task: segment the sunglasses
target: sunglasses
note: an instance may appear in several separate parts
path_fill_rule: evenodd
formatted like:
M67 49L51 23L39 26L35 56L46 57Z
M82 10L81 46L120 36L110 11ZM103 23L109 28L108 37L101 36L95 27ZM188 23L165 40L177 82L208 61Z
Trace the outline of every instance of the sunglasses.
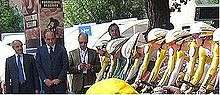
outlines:
M200 37L200 39L208 40L212 40L214 38L211 36L203 36L205 37Z
M104 46L98 46L96 47L99 51L100 50L104 48L106 48L106 45L102 45Z
M89 42L79 42L79 44L87 44Z
M215 42L219 45L220 45L220 42L219 41Z
M197 34L192 34L192 36L194 39L198 38L206 40L204 39L208 40L211 40L212 38L212 36L206 36L200 37L200 33L195 33Z
M192 34L192 36L194 39L199 38L200 33L199 35L199 33L194 33L196 34Z

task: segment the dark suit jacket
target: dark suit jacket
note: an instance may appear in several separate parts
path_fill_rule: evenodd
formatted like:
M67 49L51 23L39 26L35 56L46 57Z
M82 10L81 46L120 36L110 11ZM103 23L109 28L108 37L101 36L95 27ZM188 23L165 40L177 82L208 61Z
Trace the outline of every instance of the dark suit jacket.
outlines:
M88 85L89 84L94 84L96 79L96 73L98 73L100 71L101 67L101 65L99 57L96 51L88 48L88 64L90 64L94 67L90 70L88 70L86 75L84 76L83 77L83 72L82 70L78 70L78 66L81 62L80 57L80 51L79 49L75 49L75 50L69 52L69 61L70 65L69 72L74 75L73 76L72 83L73 91L78 92L82 89L83 85L83 82Z
M39 84L39 78L38 73L36 67L35 60L33 56L28 54L24 54L23 57L24 70L26 78L25 85L28 87L26 87L28 91L30 91L34 93L35 90L39 90L40 89ZM19 93L19 78L18 69L16 61L16 56L14 55L6 59L6 63L5 78L6 89L6 93Z
M60 79L61 81L60 86L61 84L61 83L66 84L67 77L68 63L68 58L66 50L63 46L59 45L55 45L55 47L54 51L52 55L52 59L51 60L50 56L48 52L48 49L46 45L42 46L37 49L36 58L37 67L39 72L39 75L43 82L46 79L52 79L50 80L56 79ZM66 89L66 86L65 84L65 87L61 88L63 89Z

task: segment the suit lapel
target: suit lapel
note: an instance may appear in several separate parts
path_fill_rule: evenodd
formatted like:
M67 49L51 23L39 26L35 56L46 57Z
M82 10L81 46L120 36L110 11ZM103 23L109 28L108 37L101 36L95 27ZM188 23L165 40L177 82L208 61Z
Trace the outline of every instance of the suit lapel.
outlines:
M11 65L14 65L11 67L15 67L12 69L15 69L16 72L14 72L17 78L19 78L18 74L19 76L18 72L20 71L18 69L16 60L16 56L15 55L11 58L14 58L12 60L13 62L11 63L15 63Z
M46 52L44 53L46 58L46 59L50 60L49 53L48 49L46 45L44 45L43 48L43 52Z
M59 46L57 45L55 45L54 54L53 53L54 57L57 53L58 55Z
M92 57L92 53L90 49L88 47L88 64L91 64L91 58L89 57Z
M17 72L15 73L18 73L18 68L16 58L15 54L12 58L14 58L11 60L15 61L13 63L15 64L13 64L15 68L15 69Z
M29 67L28 63L29 64L27 59L27 55L23 54L23 64L25 75L26 77L28 69L29 68L28 65Z
M76 59L78 60L77 63L81 63L80 53L80 49L78 47L76 54Z

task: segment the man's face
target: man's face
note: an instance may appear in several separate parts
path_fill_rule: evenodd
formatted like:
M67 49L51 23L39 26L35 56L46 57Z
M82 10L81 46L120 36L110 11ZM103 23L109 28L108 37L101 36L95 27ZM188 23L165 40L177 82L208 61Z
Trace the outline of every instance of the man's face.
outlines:
M159 49L161 46L162 45L155 42L153 43L151 43L154 49Z
M166 43L165 42L162 46L163 49L167 49L168 48L168 44Z
M23 52L23 44L21 42L17 41L16 40L13 44L12 42L12 46L15 51L16 54L22 54Z
M97 47L98 53L101 55L99 56L104 56L107 51L106 48L106 46L101 46L103 47Z
M183 42L181 46L183 47L181 47L183 51L188 51L190 48L190 43L186 41L187 42Z
M136 50L133 50L132 54L133 56L131 57L136 58L140 58L144 57L144 47L136 47Z
M120 37L119 28L118 30L117 26L114 26L110 27L109 33L110 31L110 36L114 39Z
M202 44L202 39L200 39L199 35L201 34L198 33L193 34L192 36L196 41L196 45L199 46Z
M80 47L82 50L86 50L88 41L86 37L80 36L79 39L79 43Z
M212 45L213 41L212 40L212 36L207 36L202 38L204 41L204 46L208 48L210 48Z
M45 41L47 45L52 46L56 43L56 41L55 34L52 32L47 32L45 35Z
M169 43L169 47L174 49L175 50L179 49L180 46L174 41L173 41Z

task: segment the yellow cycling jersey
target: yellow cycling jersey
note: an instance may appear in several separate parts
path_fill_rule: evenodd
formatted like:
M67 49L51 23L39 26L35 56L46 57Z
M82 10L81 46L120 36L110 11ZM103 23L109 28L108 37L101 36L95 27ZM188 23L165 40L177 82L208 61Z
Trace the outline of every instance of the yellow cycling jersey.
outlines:
M106 69L110 63L110 56L107 52L104 57L103 55L101 58L101 62L102 66L101 64L101 69L97 76L96 82L100 81L100 79L101 81L104 76L104 71L105 73Z
M166 69L164 74L161 80L158 85L161 86L166 85L167 84L171 74L175 66L175 65L177 54L176 50L172 49L174 48L169 48L169 53L168 64L167 69Z
M135 77L136 73L137 72L139 68L138 68L140 65L140 61L141 59L140 58L136 58L135 60L134 58L134 63L131 68L126 79L126 81L128 81L134 77Z
M193 40L190 45L189 55L190 59L189 57L189 63L187 65L187 69L186 73L184 77L184 80L189 82L194 74L195 65L198 59L198 55L200 55L198 53L199 49L196 44L196 42L197 41Z
M146 50L145 53L144 59L142 65L141 65L139 70L138 75L135 81L139 81L137 80L141 79L142 76L147 70L148 65L151 58L152 52L153 52L153 48L150 46L152 45L146 44L145 49Z
M212 78L216 76L214 75L217 75L217 70L219 63L219 45L216 43L215 42L213 49L212 48L213 55L211 65L211 67L209 68L204 81L203 80L202 86L205 87L209 84L211 83L209 82L213 81L210 79L214 79Z
M177 58L175 63L174 70L173 70L169 80L168 86L173 85L175 85L177 79L180 72L180 70L182 67L185 56L185 53L181 50L177 52Z
M207 53L207 49L201 46L199 48L199 62L198 67L194 75L192 80L191 81L192 84L194 85L198 84L203 75L204 71L205 65L207 61L208 54Z
M102 65L100 66L104 67L102 66L106 67L105 66L110 64L110 55L107 53L104 54L106 55L101 57L101 61Z
M211 65L211 66L208 72L210 74L216 74L217 72L217 68L219 64L218 65L219 61L219 46L216 42L214 45L213 51L212 49L213 55Z
M161 49L161 51L160 49L158 53L160 54L157 56L157 59L155 63L155 65L148 80L148 83L153 82L155 81L158 75L161 65L165 59L166 57L167 49Z

